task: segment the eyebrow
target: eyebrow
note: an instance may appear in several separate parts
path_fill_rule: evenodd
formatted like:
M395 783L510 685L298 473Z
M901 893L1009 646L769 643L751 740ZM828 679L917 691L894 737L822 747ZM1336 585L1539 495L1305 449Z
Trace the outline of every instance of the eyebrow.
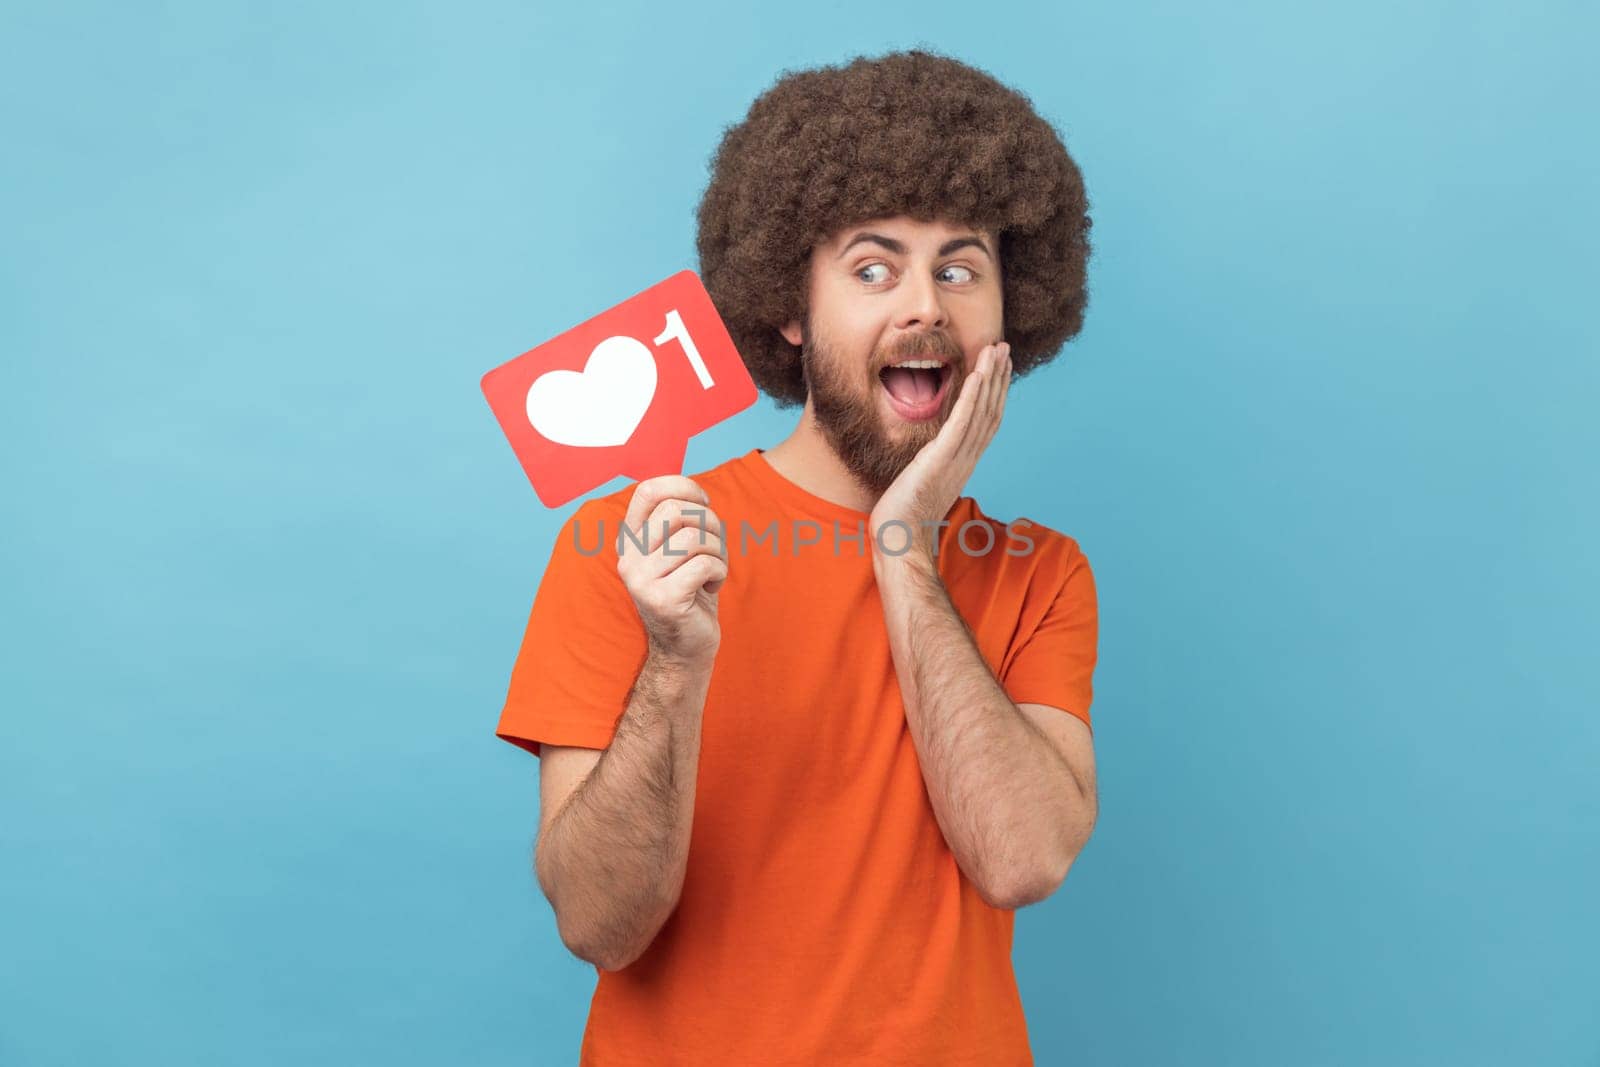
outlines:
M853 236L836 258L841 258L858 243L867 242L877 243L892 253L904 255L908 249L903 243L883 235L864 231ZM992 254L981 238L973 234L950 239L937 250L937 257L943 257L963 247L976 247L992 260Z

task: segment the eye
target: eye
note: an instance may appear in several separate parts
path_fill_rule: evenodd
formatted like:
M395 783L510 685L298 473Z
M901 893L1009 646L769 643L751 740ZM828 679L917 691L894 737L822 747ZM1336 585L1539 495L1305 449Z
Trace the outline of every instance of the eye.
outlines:
M958 265L951 265L942 269L940 273L957 272L958 277L953 280L958 284L971 281L975 278L975 273L970 269L966 267Z
M887 280L888 268L884 263L873 263L864 266L856 271L856 275L859 279L865 273L876 270L880 270L884 272L883 277L874 279L862 279L871 284Z

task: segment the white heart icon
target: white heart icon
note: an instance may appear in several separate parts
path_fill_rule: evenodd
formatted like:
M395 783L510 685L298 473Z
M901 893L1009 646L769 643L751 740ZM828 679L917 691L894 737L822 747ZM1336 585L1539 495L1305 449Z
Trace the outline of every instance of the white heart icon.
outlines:
M607 447L625 444L648 410L656 389L657 369L652 351L635 338L612 335L594 347L582 371L557 370L544 373L531 384L526 397L527 416L534 429L553 443L575 447Z

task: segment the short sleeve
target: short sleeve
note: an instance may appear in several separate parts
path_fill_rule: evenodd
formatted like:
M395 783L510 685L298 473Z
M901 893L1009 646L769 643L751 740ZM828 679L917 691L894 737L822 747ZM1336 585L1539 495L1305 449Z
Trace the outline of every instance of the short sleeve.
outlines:
M541 743L605 749L610 743L648 649L645 629L617 568L616 540L623 514L593 499L580 506L559 532L536 592L527 626L512 670L508 693L495 734L539 756Z
M1093 694L1093 673L1097 659L1098 623L1096 588L1089 562L1073 542L1059 568L1063 573L1058 582L1051 580L1056 590L1042 616L1011 657L1001 685L1014 703L1035 703L1061 708L1091 725L1089 712Z

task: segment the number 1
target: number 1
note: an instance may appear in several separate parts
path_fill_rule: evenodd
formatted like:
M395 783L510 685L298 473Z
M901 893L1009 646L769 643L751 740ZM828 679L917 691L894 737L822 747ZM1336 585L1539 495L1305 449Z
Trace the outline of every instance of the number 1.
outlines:
M682 321L680 314L675 308L666 313L666 330L653 340L655 344L660 345L674 339L678 340L704 389L710 389L714 383L710 373Z

